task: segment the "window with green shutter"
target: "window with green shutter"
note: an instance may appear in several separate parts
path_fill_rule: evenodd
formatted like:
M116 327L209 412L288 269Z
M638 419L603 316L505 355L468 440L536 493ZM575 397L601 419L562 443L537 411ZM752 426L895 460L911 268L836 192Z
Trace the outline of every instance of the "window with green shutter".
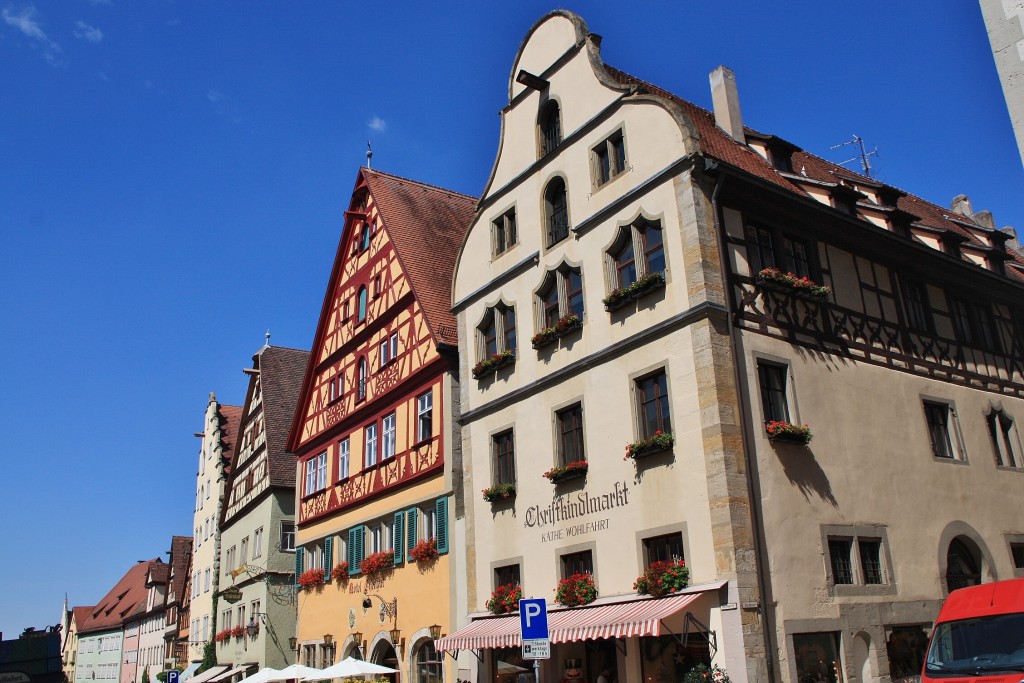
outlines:
M406 511L406 526L407 530L406 539L406 548L410 550L415 547L417 540L417 532L418 512L418 508L411 508Z
M439 554L444 554L448 552L449 548L448 530L447 526L448 518L447 514L448 502L447 497L443 497L436 500L437 549Z
M399 511L394 513L394 523L393 530L394 536L393 540L394 558L394 565L400 565L404 560L404 552L405 546L404 542L405 520L405 512Z
M349 530L347 556L347 560L349 564L349 575L352 576L360 574L360 564L364 555L364 549L363 545L364 537L364 527L360 526Z
M294 581L295 585L299 585L299 577L303 571L303 566L304 552L301 552L302 549L298 549L301 551L295 553L295 574Z
M325 580L329 580L331 571L333 568L333 537L329 537L324 540L324 545L323 568L325 572Z

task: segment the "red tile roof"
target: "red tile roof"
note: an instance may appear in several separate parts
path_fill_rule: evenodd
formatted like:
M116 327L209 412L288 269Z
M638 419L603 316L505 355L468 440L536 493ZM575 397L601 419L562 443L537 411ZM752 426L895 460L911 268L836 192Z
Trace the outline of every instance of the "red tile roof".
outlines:
M170 560L171 564L171 583L168 594L174 596L176 601L181 601L185 588L185 584L189 571L189 565L191 556L193 539L189 536L172 536L172 540Z
M73 609L73 616L77 631L81 624L85 623L95 608L94 606L75 606Z
M84 622L78 622L78 633L84 634L120 628L125 620L132 617L140 608L144 609L148 591L144 584L152 564L161 563L159 557L152 560L140 562L131 567L112 589L92 608Z
M218 411L221 417L222 443L224 458L229 461L234 448L234 444L239 432L239 428L243 409L241 406L237 406L218 404ZM225 473L230 472L230 464L225 467Z
M452 313L451 289L455 261L475 212L477 198L363 167L360 172L368 187L383 225L388 234L436 341L440 343L457 344L456 320Z
M287 448L287 442L310 353L306 351L282 347L268 346L259 353L259 365L261 380L270 484L277 487L295 487L295 457Z

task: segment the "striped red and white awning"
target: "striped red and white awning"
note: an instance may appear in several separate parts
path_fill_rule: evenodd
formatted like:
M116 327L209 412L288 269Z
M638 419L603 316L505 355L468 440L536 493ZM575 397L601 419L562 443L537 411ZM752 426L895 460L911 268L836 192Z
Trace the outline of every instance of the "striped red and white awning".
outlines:
M624 638L662 635L662 620L679 612L705 594L701 591L656 599L639 599L627 602L581 608L553 610L548 615L550 640L553 644L585 640L612 638ZM481 618L447 637L434 641L437 651L455 651L463 649L483 649L521 646L519 614L511 616Z

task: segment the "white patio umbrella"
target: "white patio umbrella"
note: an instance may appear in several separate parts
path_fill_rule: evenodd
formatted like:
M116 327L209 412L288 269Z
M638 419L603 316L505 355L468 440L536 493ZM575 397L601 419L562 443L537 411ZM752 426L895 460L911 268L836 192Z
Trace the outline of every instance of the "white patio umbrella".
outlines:
M265 667L252 675L242 679L239 683L266 683L270 675L279 673L279 671L270 667Z
M305 677L302 681L312 681L336 678L356 677L379 674L396 673L396 669L390 668L354 658L350 656L343 660L312 675Z
M263 683L272 683L278 681L284 681L292 679L304 679L310 678L317 680L324 678L320 669L297 664L293 664L268 676Z

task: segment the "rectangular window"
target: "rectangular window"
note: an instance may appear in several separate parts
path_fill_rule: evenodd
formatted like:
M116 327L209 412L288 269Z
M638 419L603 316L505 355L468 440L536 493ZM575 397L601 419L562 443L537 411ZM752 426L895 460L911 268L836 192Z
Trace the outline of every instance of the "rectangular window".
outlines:
M799 277L812 278L811 246L809 242L793 237L784 235L782 239L783 248L785 255L787 268Z
M969 305L965 300L954 297L950 297L949 303L951 316L953 320L955 333L958 340L965 345L973 346L975 342L970 314L971 310Z
M225 556L225 565L226 563L225 571L230 572L238 566L235 561L236 557L236 546L232 546L227 549Z
M924 401L924 407L933 455L940 458L952 459L954 455L949 429L950 405L943 403Z
M907 320L907 325L914 331L929 333L933 330L933 325L926 286L913 280L905 279L903 283L903 297Z
M382 425L383 425L382 434L382 459L386 460L395 456L396 452L396 413L391 413L383 418Z
M259 617L257 615L262 613L260 600L255 600L250 603L250 619L254 624Z
M293 521L286 520L281 522L280 546L282 551L295 551L295 525Z
M680 560L684 560L682 533L674 533L645 539L643 541L645 560L648 565L658 562L668 562Z
M437 516L437 512L436 507L431 507L421 510L420 515L422 522L422 538L437 538L438 533Z
M237 615L238 617L237 624L244 627L246 623L246 605L239 605L237 609Z
M1015 569L1024 569L1024 543L1011 543L1010 546L1012 559Z
M582 404L575 404L556 413L559 465L564 465L578 461L585 460L583 426L582 421Z
M389 351L390 347L387 339L383 339L379 345L379 368L383 368L389 362L390 358Z
M592 554L590 550L563 555L561 557L561 566L562 574L561 578L566 578L575 574L593 574L593 569Z
M747 253L750 264L751 272L754 276L763 269L776 267L776 263L771 232L763 227L748 226L746 229Z
M626 169L626 162L622 130L615 133L592 150L594 167L595 185L599 187Z
M398 355L398 346L399 336L397 332L392 333L389 339L390 345L390 359L395 360Z
M828 538L828 546L830 561L832 572L832 579L834 584L853 584L853 573L851 559L852 541L849 539Z
M343 377L340 373L333 376L329 381L329 402L333 403L340 399L343 393Z
M839 634L830 632L793 634L793 642L796 662L797 680L802 681L813 681L817 683L840 683L838 674L842 668L842 664L839 658Z
M517 233L515 208L513 208L501 215L492 222L492 236L494 252L495 256L502 254L517 243Z
M317 490L316 485L316 458L312 458L305 463L305 489L304 494L309 495L313 493Z
M258 527L253 534L253 559L258 558L262 556L263 534L263 527Z
M247 564L248 559L248 552L249 540L247 536L241 540L240 544L239 557L239 566Z
M862 572L863 581L865 584L878 585L883 583L882 567L881 560L881 543L880 539L863 539L858 539L858 547Z
M377 426L375 422L366 426L365 431L365 458L366 466L371 466L376 464L377 460Z
M203 584L204 588L204 592L209 592L211 589L211 569L207 568L204 572Z
M430 438L433 434L432 413L432 391L428 391L417 397L417 442L422 442Z
M639 424L639 435L641 439L647 439L652 437L658 432L669 434L672 430L667 389L667 378L663 369L654 374L635 381L638 420Z
M520 565L514 564L495 568L494 573L495 587L511 585L513 586L521 584L520 573Z
M349 477L349 467L350 445L349 437L339 441L338 448L338 476L339 480L343 480Z
M492 445L494 457L493 476L493 484L514 484L516 480L515 475L514 442L514 434L512 429L492 436Z
M776 421L789 422L788 404L786 394L787 367L780 365L758 361L758 372L765 423Z

